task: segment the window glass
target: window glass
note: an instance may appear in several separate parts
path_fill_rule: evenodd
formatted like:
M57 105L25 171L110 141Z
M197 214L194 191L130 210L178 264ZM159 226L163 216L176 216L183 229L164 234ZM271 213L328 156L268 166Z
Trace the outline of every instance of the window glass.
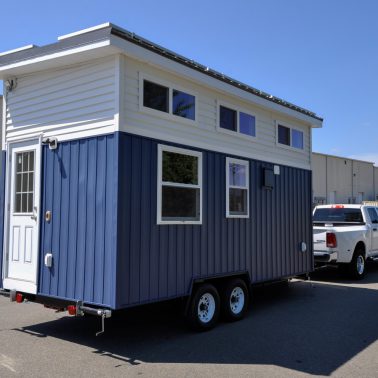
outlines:
M303 132L295 129L292 129L292 147L300 149L303 149Z
M223 106L220 106L220 125L219 125L221 128L233 131L237 131L237 119L236 117L237 113L236 111Z
M313 218L313 222L326 222L333 223L342 222L340 223L347 222L355 222L359 223L363 222L362 214L360 209L342 208L320 208L315 211Z
M378 223L378 216L377 212L375 208L368 208L368 212L372 223Z
M200 166L202 159L202 154L194 152L186 154L184 149L184 151L169 147L160 146L161 160L161 165L159 175L161 179L161 207L158 211L158 220L165 222L184 221L193 221L197 222L201 220L201 187Z
M232 186L246 186L246 166L241 164L234 163L230 163L229 166L229 185Z
M242 189L230 188L229 191L229 209L230 215L247 215L247 191L246 189Z
M30 213L33 211L34 193L34 151L29 151L27 152L16 153L16 161L15 166L16 170L15 174L16 174L14 190L14 213Z
M167 87L145 80L144 80L143 103L144 106L157 110L165 112L169 112L169 90Z
M187 220L197 220L199 216L199 202L200 189L165 186L163 186L162 191L162 219L178 220L184 218Z
M278 125L278 141L281 145L282 144L290 146L290 128L280 125Z
M195 120L195 97L192 95L177 90L173 90L173 114L181 117L186 118L193 120Z
M240 133L251 136L256 136L255 123L255 117L251 115L241 112L239 114L239 125Z
M188 184L198 184L198 157L194 156L177 153L173 152L165 151L163 153L163 173L162 178L164 182L170 182Z
M227 179L226 183L227 203L227 210L226 215L227 217L248 216L249 213L248 208L248 195L249 189L248 174L249 164L247 161L243 161L229 158L227 158L227 173L226 171Z

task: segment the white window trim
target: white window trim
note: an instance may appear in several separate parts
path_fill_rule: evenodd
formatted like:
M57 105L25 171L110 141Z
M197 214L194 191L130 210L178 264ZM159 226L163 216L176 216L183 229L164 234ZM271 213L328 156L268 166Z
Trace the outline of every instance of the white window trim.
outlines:
M226 218L249 218L249 212L250 214L249 207L250 186L249 183L249 161L232 158L230 157L226 157ZM229 182L229 167L230 163L236 163L234 164L244 165L246 168L246 187L231 186L231 188L234 188L247 189L247 214L242 215L230 214L229 207L229 191L230 187Z
M157 225L170 224L202 224L202 194L203 190L202 169L202 152L175 147L172 146L159 144L158 146L157 187ZM199 207L200 215L199 220L163 220L161 211L162 209L162 188L163 184L162 175L162 156L164 151L177 153L192 156L198 157L198 185L187 184L173 183L165 182L164 185L169 186L191 188L199 188L200 192L200 202Z
M277 120L275 121L276 131L276 144L278 147L301 153L306 153L305 148L305 132L302 128L294 126L289 125L288 123ZM285 144L279 143L278 136L278 126L280 125L286 127L290 129L290 146ZM294 147L291 145L292 141L292 130L296 130L297 131L302 132L303 138L303 149Z
M258 121L256 114L244 108L225 102L217 100L217 114L216 127L217 131L225 134L240 138L246 140L256 142L258 139L258 129L257 125ZM233 131L226 129L220 127L220 107L222 106L228 108L237 112L237 130ZM248 135L240 132L240 114L241 112L249 115L255 117L255 136Z
M144 113L155 116L175 122L184 123L184 124L194 126L192 125L198 126L198 94L181 86L144 73L139 71L139 110ZM168 94L169 98L168 105L168 113L144 106L143 102L144 94L144 80L146 80L156 84L161 85L168 88ZM172 113L173 109L173 90L176 90L184 92L195 97L195 120L190 119L179 116Z

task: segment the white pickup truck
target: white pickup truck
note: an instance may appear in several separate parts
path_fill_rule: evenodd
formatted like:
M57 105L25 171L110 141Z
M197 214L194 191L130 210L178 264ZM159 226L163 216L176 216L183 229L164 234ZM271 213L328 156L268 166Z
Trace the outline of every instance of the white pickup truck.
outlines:
M324 205L316 206L313 213L313 240L314 258L316 266L328 264L336 264L353 278L360 279L365 276L366 259L378 257L378 207L371 205L346 205Z

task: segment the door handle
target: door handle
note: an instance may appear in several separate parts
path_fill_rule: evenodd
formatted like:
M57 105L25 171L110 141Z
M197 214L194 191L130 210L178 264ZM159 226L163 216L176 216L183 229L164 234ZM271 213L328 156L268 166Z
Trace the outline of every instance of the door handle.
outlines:
M37 208L38 207L34 206L33 210L33 214L30 216L31 219L36 221L37 219L38 214L37 213Z
M373 228L373 231L377 231L377 228Z

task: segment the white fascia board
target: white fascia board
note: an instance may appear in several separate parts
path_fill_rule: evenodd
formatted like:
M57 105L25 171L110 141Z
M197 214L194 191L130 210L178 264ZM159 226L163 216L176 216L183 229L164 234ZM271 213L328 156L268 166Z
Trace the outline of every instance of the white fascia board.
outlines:
M34 71L34 67L37 67L36 71L54 67L60 67L65 64L72 64L87 60L89 59L88 54L93 53L89 58L94 58L107 55L110 55L118 52L118 50L109 48L111 43L108 39L103 41L66 50L25 60L0 67L0 80L5 78L11 76L27 73ZM77 59L58 64L56 59L68 58L76 55ZM99 52L103 48L108 48L108 50L104 51L96 57L96 51Z
M0 53L0 56L4 56L10 54L22 51L34 48L38 46L31 44L30 45L24 46L14 49L6 51Z
M108 22L96 26L84 29L74 32L64 35L60 36L59 35L57 39L58 41L62 40L79 35L94 31L112 26L113 25L109 22Z
M322 121L284 106L270 101L258 96L240 89L200 72L165 57L131 42L125 40L116 36L110 36L111 45L118 47L124 54L128 55L132 58L139 60L145 63L153 65L158 68L166 70L202 85L204 85L228 95L233 95L245 101L250 102L265 109L283 114L306 123L313 127L322 128Z

